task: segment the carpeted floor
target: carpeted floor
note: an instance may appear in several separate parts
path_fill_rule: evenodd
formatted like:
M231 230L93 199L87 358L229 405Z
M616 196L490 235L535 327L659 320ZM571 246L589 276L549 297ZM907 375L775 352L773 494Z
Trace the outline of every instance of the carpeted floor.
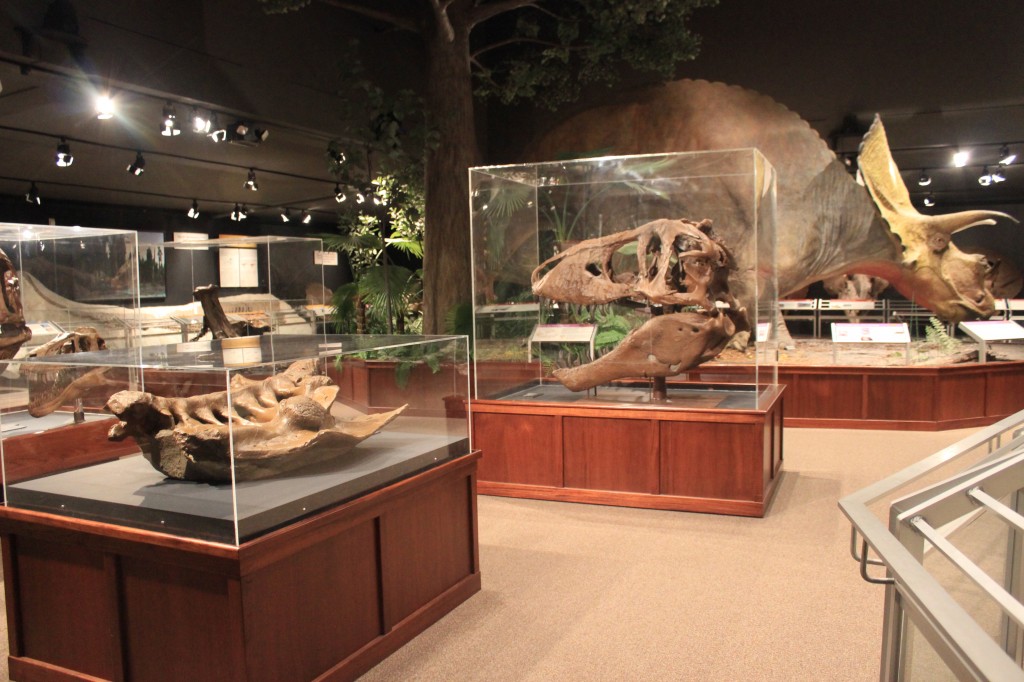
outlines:
M478 502L483 590L370 672L364 681L424 680L638 680L877 681L884 588L863 582L848 552L850 526L837 508L837 500L971 433L966 430L935 433L787 429L784 479L766 518L755 519L484 497Z
M849 526L837 507L837 500L969 434L967 430L932 433L786 429L785 473L767 517L758 519L483 497L478 501L483 590L367 674L365 682L474 680L501 681L581 680L766 681L877 681L883 588L864 583L848 554ZM0 653L0 679L8 679L6 626Z

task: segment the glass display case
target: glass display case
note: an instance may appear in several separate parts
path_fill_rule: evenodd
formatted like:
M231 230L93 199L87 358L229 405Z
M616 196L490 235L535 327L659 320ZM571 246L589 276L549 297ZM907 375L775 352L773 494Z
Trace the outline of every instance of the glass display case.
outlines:
M140 304L139 245L136 232L112 229L9 223L0 223L0 246L17 275L24 321L32 336L22 344L17 353L24 355L61 334L83 326L95 329L109 348L131 346ZM145 272L148 291L163 286L162 253L152 253L149 258Z
M236 545L271 530L470 452L465 403L468 393L468 342L467 337L275 335L77 353L8 363L0 376L0 429L5 505Z
M475 385L474 398L574 403L597 400L617 405L752 408L777 385L775 234L775 173L755 148L724 151L627 156L474 168L470 170ZM729 340L738 350L728 364L718 358Z
M316 238L275 236L228 237L212 239L190 234L185 238L161 243L167 262L168 286L166 306L145 306L141 312L142 343L157 344L192 340L205 334L203 305L194 293L198 288L214 286L217 290L204 295L215 296L228 320L270 333L301 334L320 332L331 309L330 293L324 286L324 258L337 258L337 254L324 252L321 240Z

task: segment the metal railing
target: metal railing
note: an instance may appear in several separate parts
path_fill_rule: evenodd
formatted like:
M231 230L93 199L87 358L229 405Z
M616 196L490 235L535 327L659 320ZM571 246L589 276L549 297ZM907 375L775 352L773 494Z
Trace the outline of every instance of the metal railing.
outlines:
M1024 604L1024 461L1024 410L993 425L980 430L893 475L839 501L840 508L852 524L851 551L866 581L886 585L880 679L884 681L921 679L996 680L1024 680ZM995 526L1000 551L981 550L970 540L986 526L978 521L982 515ZM871 507L888 501L888 526ZM929 661L944 666L943 675L921 669ZM934 655L918 655L927 643Z

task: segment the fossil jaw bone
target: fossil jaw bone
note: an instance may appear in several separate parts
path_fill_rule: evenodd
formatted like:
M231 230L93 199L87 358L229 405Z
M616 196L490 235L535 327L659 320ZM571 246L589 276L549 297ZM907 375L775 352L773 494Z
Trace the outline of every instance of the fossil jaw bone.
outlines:
M148 461L157 469L171 478L216 483L231 482L233 467L235 481L264 478L340 457L398 416L406 406L385 413L366 415L340 422L335 419L330 410L339 389L325 376L315 374L316 366L312 360L295 362L283 372L263 380L251 380L237 374L231 379L230 392L224 391L183 398L169 398L136 391L122 391L110 397L106 407L121 421L111 429L109 436L113 441L134 436Z

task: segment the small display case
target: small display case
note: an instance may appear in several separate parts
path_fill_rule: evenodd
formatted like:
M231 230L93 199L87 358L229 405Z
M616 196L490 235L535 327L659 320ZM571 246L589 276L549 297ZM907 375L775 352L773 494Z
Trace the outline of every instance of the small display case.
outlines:
M228 237L213 239L197 235L178 235L179 239L161 243L167 258L168 288L166 306L144 307L141 314L142 340L146 345L190 340L205 333L202 303L193 296L197 288L214 286L219 304L231 322L243 322L272 333L305 334L323 330L325 321L331 310L330 292L324 287L324 265L326 259L337 258L337 254L324 252L321 240L316 238L275 236Z
M468 395L468 342L466 337L275 335L78 353L8 363L0 379L0 425L6 506L235 545L470 452L465 402Z
M31 339L22 344L18 354L23 355L62 334L84 326L94 328L109 348L124 347L132 344L139 314L140 288L139 244L136 232L112 229L9 223L0 223L0 248L10 261L17 275L25 325L32 331ZM163 255L160 249L148 251L145 270L147 295L162 295L163 279Z
M569 404L597 400L622 406L699 407L754 409L777 388L775 318L778 313L775 265L775 170L756 149L630 156L473 168L470 172L473 271L475 399ZM730 253L733 262L711 286L736 298L734 302L712 301L721 314L727 304L747 331L733 342L747 347L748 362L722 369L707 363L668 376L668 394L657 394L648 375L621 369L634 360L660 355L647 336L630 334L665 313L691 321L716 317L707 306L703 318L689 317L699 312L682 282L691 265L682 262L694 229L702 230ZM620 363L586 391L571 387L560 376L578 366ZM536 283L556 266L564 269L568 298L537 291ZM645 280L654 286L673 288L677 304L668 305L639 293L637 283ZM622 296L588 297L594 288L615 291ZM634 348L624 360L621 344ZM685 220L686 234L674 232Z

